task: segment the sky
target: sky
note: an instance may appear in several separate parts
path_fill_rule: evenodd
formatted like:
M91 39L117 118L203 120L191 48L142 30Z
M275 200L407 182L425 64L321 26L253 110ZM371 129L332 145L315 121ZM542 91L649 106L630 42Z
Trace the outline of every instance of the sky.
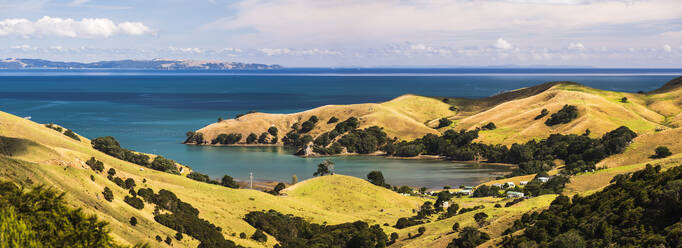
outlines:
M104 60L168 58L278 64L289 67L374 67L397 66L439 67L478 66L565 66L682 68L682 0L279 0L194 0L190 1L122 0L111 1L87 0L0 0L0 58L38 58L51 60L88 62Z

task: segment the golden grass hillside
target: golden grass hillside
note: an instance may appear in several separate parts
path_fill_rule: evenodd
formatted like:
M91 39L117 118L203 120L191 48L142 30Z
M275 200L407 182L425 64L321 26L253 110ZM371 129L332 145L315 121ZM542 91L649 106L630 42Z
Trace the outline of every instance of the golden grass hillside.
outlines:
M0 136L17 138L25 149L20 149L7 156L0 155L0 179L13 181L25 186L48 185L66 193L66 202L75 207L83 208L86 213L95 214L101 219L110 223L109 227L117 241L123 244L150 243L153 247L166 246L154 240L156 235L173 237L174 231L159 224L153 220L153 206L148 204L140 211L122 201L127 192L106 178L106 172L110 168L115 168L118 176L124 179L133 178L139 187L150 187L156 192L161 189L171 190L182 200L191 204L200 211L199 217L208 220L222 228L225 237L247 247L272 247L276 242L271 236L265 244L246 239L241 239L237 236L243 231L249 236L256 230L241 219L247 212L273 209L283 213L300 216L316 223L338 224L352 221L363 220L373 224L394 223L398 218L412 215L412 209L423 201L419 198L403 196L373 185L362 179L340 176L327 176L299 183L289 196L274 196L260 191L244 189L234 189L198 182L181 175L174 175L157 171L117 159L93 149L87 139L76 141L42 125L0 111ZM105 173L96 173L83 163L93 156L104 163ZM199 242L186 235L182 241L173 240L173 247L196 247ZM115 193L113 202L104 201L102 194L104 187L108 187ZM364 200L345 205L331 203L347 201L339 196ZM129 219L134 216L140 222L134 227L129 224ZM382 207L386 212L382 212L374 207ZM312 187L314 192L307 190Z
M674 79L659 90L648 93L630 93L599 90L571 82L553 82L507 92L481 99L471 99L415 96L405 95L384 103L372 103L348 105L329 105L298 113L288 114L274 114L258 113L248 114L236 119L225 120L196 130L203 134L205 139L210 141L220 134L240 133L244 138L251 133L260 134L272 126L278 127L280 140L291 128L294 123L302 123L315 114L320 120L317 125L309 134L314 137L324 132L332 130L337 123L326 124L333 115L341 121L353 116L360 120L360 128L376 125L384 128L389 137L396 137L401 140L412 140L426 134L443 132L449 129L475 129L492 121L498 127L494 130L484 130L480 132L478 141L493 144L509 144L544 138L553 133L570 134L581 134L590 129L592 137L599 137L605 133L621 126L626 126L639 134L652 133L657 130L678 127L682 119L682 87ZM545 120L562 108L566 104L578 106L579 117L567 124L561 124L550 127L544 124ZM453 121L452 125L436 130L440 118L447 118ZM537 120L534 119L544 109L549 110L550 114ZM623 97L627 98L627 102L620 102Z
M352 117L358 118L360 122L359 128L364 128L376 125L383 127L385 132L391 137L398 137L402 139L414 139L429 133L438 133L437 131L423 124L427 121L455 114L449 110L450 106L436 99L412 95L404 95L390 101L382 103L371 103L347 105L328 105L302 112L289 114L279 114L257 113L248 114L235 119L224 120L196 130L204 135L205 140L212 140L220 134L239 133L244 137L242 140L251 133L260 134L267 131L272 126L276 127L279 131L278 135L280 140L288 132L292 130L291 126L295 123L302 123L314 115L318 117L319 121L314 129L309 133L314 137L324 132L332 130L337 123L326 124L331 117L335 117L342 121Z

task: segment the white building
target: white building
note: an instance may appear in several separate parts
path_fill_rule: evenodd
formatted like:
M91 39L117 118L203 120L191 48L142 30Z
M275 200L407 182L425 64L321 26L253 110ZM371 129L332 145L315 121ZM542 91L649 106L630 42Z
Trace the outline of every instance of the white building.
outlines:
M442 204L442 208L444 209L448 209L450 205L450 202L448 201L444 201Z
M502 184L496 183L491 185L497 187L502 188Z
M508 191L507 194L507 198L519 198L524 197L524 193L520 192L512 191Z
M516 186L514 182L507 182L504 184L508 187L512 188Z
M528 181L520 181L520 185L523 186L527 185L528 183Z
M457 194L470 196L471 194L472 196L473 190L471 189L465 189L458 191Z
M549 179L549 177L539 177L536 179L543 183L547 182Z

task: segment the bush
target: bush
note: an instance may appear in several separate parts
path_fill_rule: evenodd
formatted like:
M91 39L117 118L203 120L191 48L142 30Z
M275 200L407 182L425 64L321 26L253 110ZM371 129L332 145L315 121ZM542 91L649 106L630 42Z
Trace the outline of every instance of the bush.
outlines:
M324 160L322 163L318 164L318 168L316 172L312 175L317 176L324 176L332 173L332 172L334 168L334 164L332 161L328 160Z
M247 136L246 141L247 144L252 144L256 142L258 138L258 137L255 133L251 133Z
M536 120L540 119L549 114L549 111L546 109L542 109L540 114L535 117L534 120Z
M368 180L373 184L379 186L384 187L386 184L384 177L381 171L371 171L367 176Z
M309 120L302 123L301 128L299 131L301 133L307 133L311 131L315 126L315 123Z
M103 162L97 160L93 157L91 157L86 163L91 169L98 172L102 172L104 168Z
M242 239L246 239L247 237L246 233L243 232L239 234L239 237Z
M149 158L147 155L136 153L121 147L120 146L116 139L110 136L96 138L91 141L93 148L103 152L119 159L147 167L149 166Z
M157 170L174 174L180 174L176 166L176 162L174 160L166 159L165 157L159 155L159 156L155 157L151 164L151 168Z
M266 242L267 240L267 236L260 230L256 230L252 236L251 235L251 239L252 239L259 242Z
M111 176L115 176L116 174L116 170L114 168L110 168L107 173L107 174Z
M184 235L180 232L177 232L174 237L175 237L175 239L179 241L182 240L183 236Z
M114 239L109 232L110 228L106 222L102 222L94 215L87 215L80 209L74 209L68 206L63 193L47 187L39 186L28 190L10 182L0 182L0 220L1 226L0 237L0 246L5 247L102 247L106 248L115 247L122 247L114 243Z
M132 226L136 226L138 222L136 218L137 217L131 217L129 221L129 222Z
M453 239L451 243L448 244L447 248L474 248L483 243L491 239L487 233L481 232L475 228L471 227L464 227L460 233L458 238Z
M232 133L228 134L220 134L210 143L215 144L233 144L237 143L241 140L242 136L241 134L237 133Z
M271 126L273 127L270 127L267 131L269 134L276 137L278 135L278 131L277 127Z
M556 113L552 114L549 119L546 120L545 123L547 126L551 126L559 124L564 124L568 123L574 119L578 118L578 110L576 106L570 105L564 105L561 110L560 110Z
M262 144L266 144L268 143L267 140L268 134L267 132L263 132L263 134L262 132L258 138L258 143Z
M164 241L166 244L171 245L172 241L172 240L168 235Z
M327 124L335 123L339 121L340 120L336 117L332 116L328 121Z
M489 123L483 126L482 129L485 130L492 130L496 129L496 125L492 122L489 122Z
M650 157L653 158L664 158L669 156L672 155L672 154L667 147L663 146L660 146L655 149L655 154Z
M239 185L234 180L231 176L227 175L224 175L221 180L221 183L219 183L223 186L231 188L239 188Z
M124 201L125 202L131 206L137 209L142 209L144 208L144 204L142 200L141 199L137 197L125 196Z
M64 132L64 135L78 141L80 141L80 139L72 130L68 129Z
M109 189L111 188L105 187L102 193L105 200L109 201L109 202L113 201L114 197L113 192Z
M131 178L127 178L124 182L125 189L133 189L136 185L135 180Z
M628 98L626 97L622 97L620 100L621 103L627 103L628 102Z
M447 127L451 125L452 123L452 121L446 118L443 118L439 119L439 126L438 124L437 128Z
M192 131L188 131L186 134L186 139L184 143L190 143L201 144L205 143L205 141L202 133L196 132L198 133L196 133Z
M419 227L418 230L419 235L423 235L425 232L426 231L425 227L421 226L423 227Z
M194 171L193 171L186 176L189 178L198 181L203 182L207 182L207 183L211 181L208 175L204 174Z

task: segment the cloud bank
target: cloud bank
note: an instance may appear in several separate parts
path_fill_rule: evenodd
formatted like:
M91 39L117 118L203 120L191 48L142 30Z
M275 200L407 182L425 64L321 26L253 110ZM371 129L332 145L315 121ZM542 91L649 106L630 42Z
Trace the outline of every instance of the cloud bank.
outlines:
M142 35L152 33L152 29L140 22L126 22L116 23L110 19L102 18L84 18L79 21L69 18L56 18L45 16L35 21L25 19L5 19L0 21L0 36L4 36L13 35L25 37L34 37L55 36L77 38L85 38L108 37L116 35Z

